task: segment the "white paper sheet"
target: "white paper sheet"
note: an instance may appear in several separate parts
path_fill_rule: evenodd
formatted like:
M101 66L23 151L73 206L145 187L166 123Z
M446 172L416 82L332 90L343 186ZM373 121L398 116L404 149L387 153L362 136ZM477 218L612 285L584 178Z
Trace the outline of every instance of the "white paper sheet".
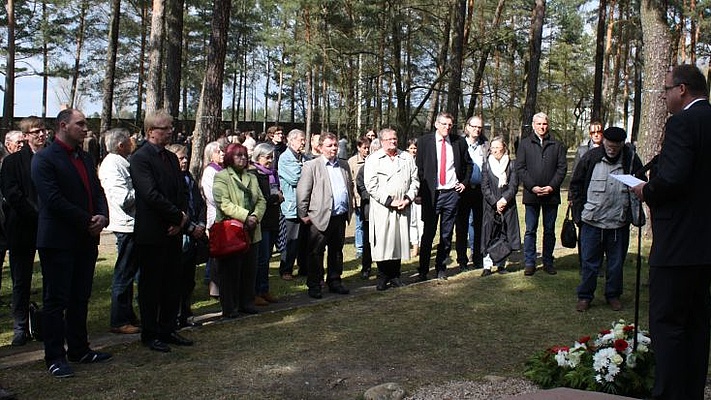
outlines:
M627 186L632 187L639 185L639 184L644 182L643 180L639 179L632 175L627 174L617 175L610 174L610 176L618 180Z

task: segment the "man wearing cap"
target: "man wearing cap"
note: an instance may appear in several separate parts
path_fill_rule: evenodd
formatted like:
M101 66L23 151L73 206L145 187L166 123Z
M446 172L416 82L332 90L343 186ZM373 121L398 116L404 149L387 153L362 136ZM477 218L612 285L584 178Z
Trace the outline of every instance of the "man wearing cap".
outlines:
M582 265L581 282L577 289L578 301L575 309L581 313L589 309L597 285L598 271L602 264L603 256L607 256L607 271L604 295L607 302L614 311L622 310L621 297L623 285L623 273L622 269L629 243L629 228L632 218L629 188L611 175L629 174L641 167L641 161L629 146L625 146L626 132L620 127L609 127L603 133L602 145L592 149L583 156L573 174L570 185L570 196L574 221L580 226L580 256Z

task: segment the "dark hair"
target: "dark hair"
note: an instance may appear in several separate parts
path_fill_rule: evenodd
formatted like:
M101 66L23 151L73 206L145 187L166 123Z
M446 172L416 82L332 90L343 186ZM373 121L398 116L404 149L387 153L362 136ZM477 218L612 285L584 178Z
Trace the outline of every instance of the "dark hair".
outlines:
M411 145L415 145L417 147L418 142L417 138L412 138L407 141L407 147L409 147Z
M62 122L67 123L71 120L71 118L75 111L75 109L71 108L67 108L59 112L56 118L56 126L58 130L60 128L59 127Z
M364 135L359 138L356 143L357 147L360 147L364 145L370 146L370 144L371 140Z
M237 143L230 143L225 151L224 160L224 166L227 167L234 166L234 155L242 155L247 156L248 154L247 148L241 144Z
M684 84L690 93L697 96L708 96L708 89L706 79L699 69L695 65L687 64L674 66L671 71L673 84L676 85Z
M338 140L337 136L334 134L330 132L323 132L320 134L319 141L319 145L322 145L325 139L330 139L337 142Z

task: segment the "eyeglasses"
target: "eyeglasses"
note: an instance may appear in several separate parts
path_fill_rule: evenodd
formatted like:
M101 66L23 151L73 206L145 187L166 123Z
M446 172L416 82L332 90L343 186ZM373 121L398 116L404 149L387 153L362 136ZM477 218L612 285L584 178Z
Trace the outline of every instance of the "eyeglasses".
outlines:
M472 128L482 129L482 126L469 124L467 125Z
M664 92L666 92L672 89L680 86L685 83L680 83L672 86L664 86Z
M27 132L27 133L31 135L37 136L41 135L46 134L46 133L45 129L33 129Z

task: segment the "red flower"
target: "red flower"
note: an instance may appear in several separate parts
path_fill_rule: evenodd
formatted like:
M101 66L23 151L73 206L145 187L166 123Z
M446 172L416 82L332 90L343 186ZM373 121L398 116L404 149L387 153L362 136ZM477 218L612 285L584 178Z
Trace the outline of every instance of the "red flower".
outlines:
M623 352L628 346L628 342L623 339L618 339L614 341L613 345L616 351L621 352Z
M591 340L591 337L589 336L585 336L578 339L578 343L585 344Z
M569 351L570 348L567 346L553 346L549 349L551 353L556 354L560 351Z
M624 332L630 332L634 330L634 326L632 325L626 325L628 326L624 326L623 329Z

